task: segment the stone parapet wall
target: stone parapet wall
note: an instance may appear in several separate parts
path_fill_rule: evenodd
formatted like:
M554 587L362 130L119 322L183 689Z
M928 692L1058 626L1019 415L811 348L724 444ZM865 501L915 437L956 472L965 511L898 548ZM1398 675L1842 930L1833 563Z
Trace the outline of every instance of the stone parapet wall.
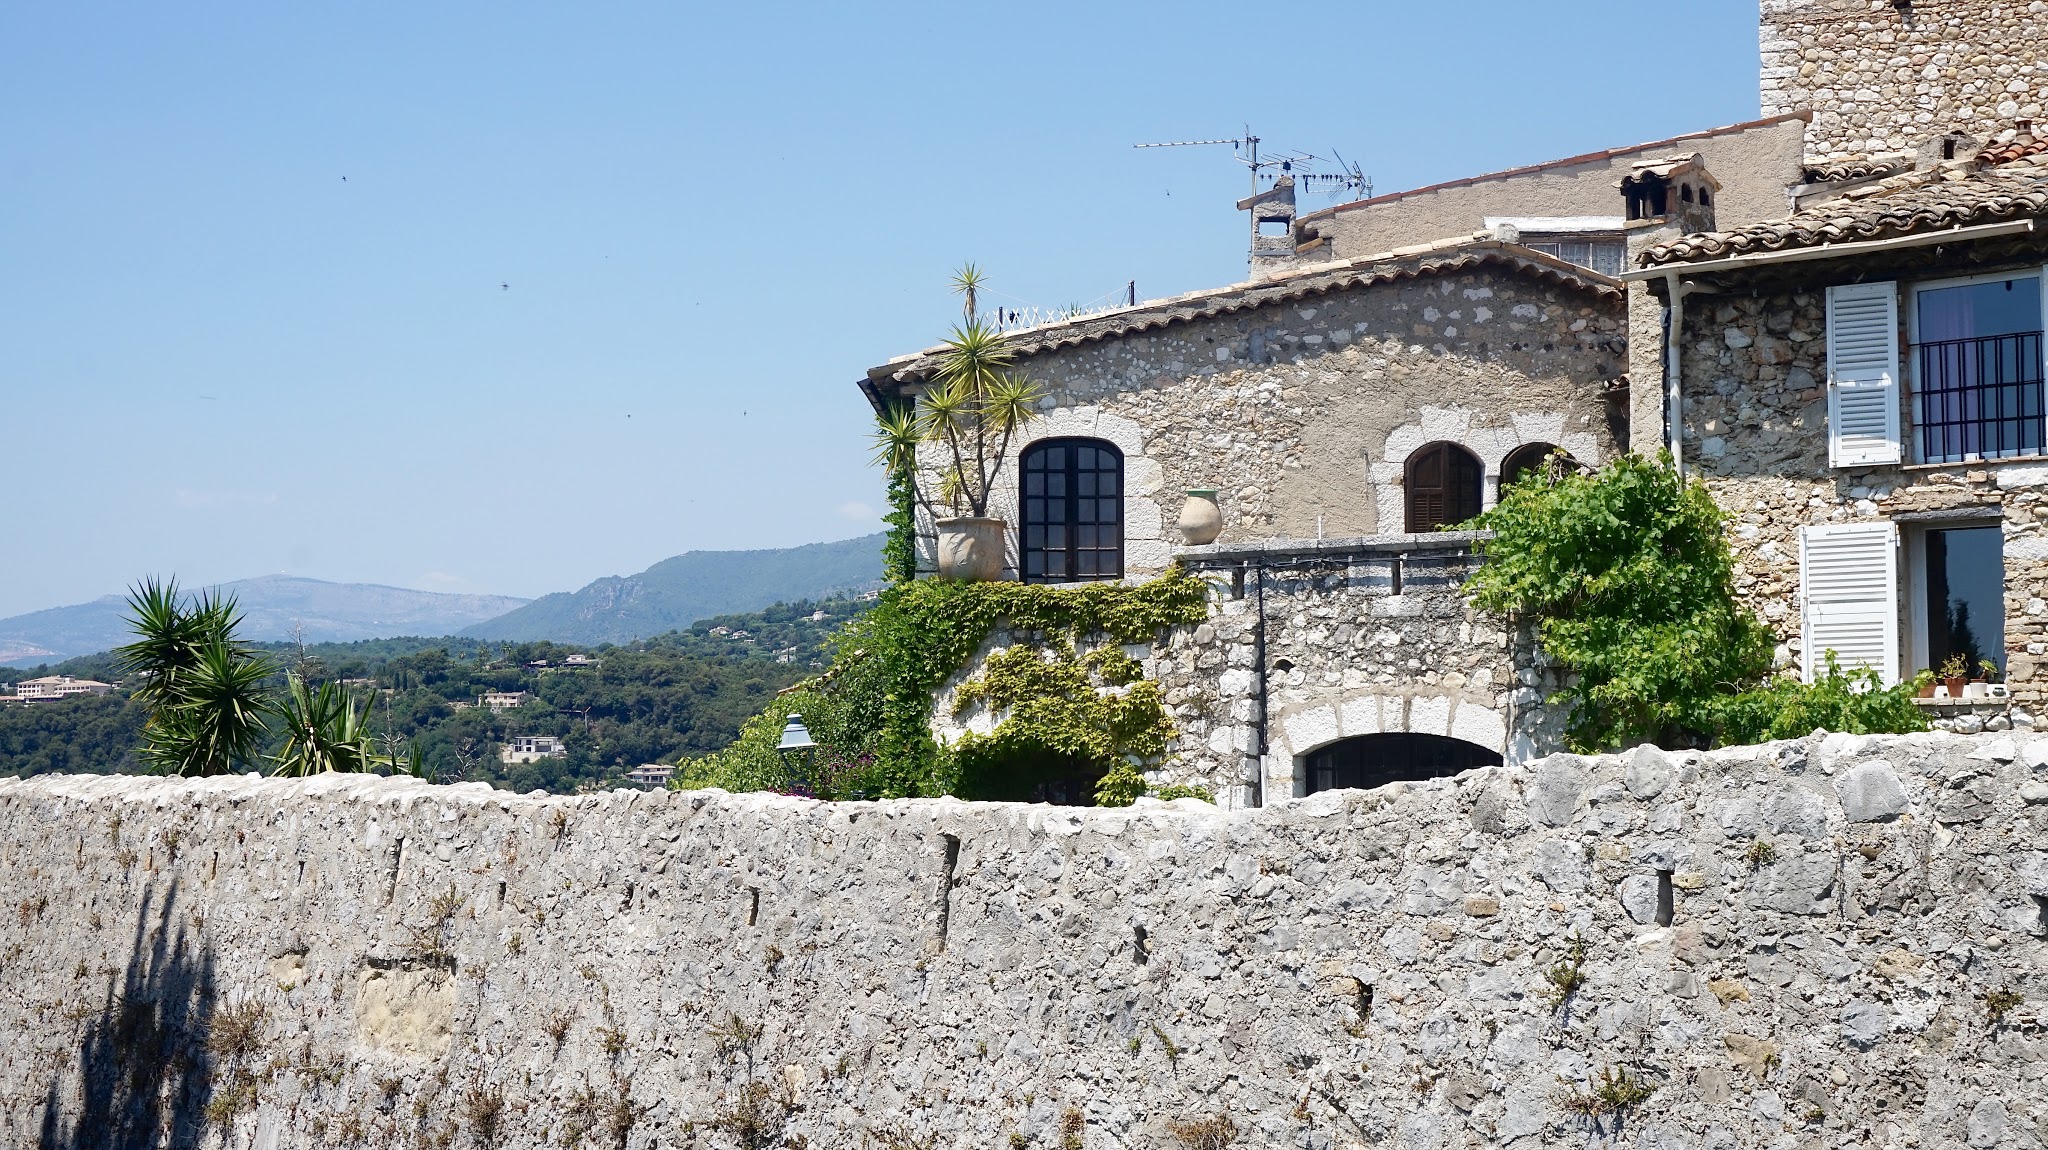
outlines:
M2023 118L2041 121L2048 74L2041 46L2048 33L2048 10L2022 0L1760 0L1760 97L1764 116L1811 110L1805 146L1809 161L1819 163L1855 156L1912 150L1952 130L1966 134L1982 145Z
M2048 1124L2048 740L1928 736L1829 737L1710 753L1566 757L1229 814L1190 800L1111 811L934 801L828 805L775 796L634 792L556 799L375 778L167 780L49 776L1 783L0 1144L59 1147L172 1144L214 1148L363 1146L888 1147L1178 1147L1170 1126L1229 1116L1243 1146L2041 1147ZM1620 1067L1656 1087L1624 1120L1574 1114L1590 1083Z

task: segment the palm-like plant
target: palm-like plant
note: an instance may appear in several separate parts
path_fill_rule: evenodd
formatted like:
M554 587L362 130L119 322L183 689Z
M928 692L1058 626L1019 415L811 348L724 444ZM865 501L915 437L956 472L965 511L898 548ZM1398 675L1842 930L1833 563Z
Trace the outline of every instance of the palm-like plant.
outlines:
M943 445L950 462L940 476L940 499L956 513L979 517L987 515L991 495L1019 428L1036 415L1036 406L1043 393L1037 384L1012 369L1015 354L996 327L971 319L955 328L943 342L933 383L921 398L915 419L916 441Z
M955 274L952 284L953 291L963 297L963 315L966 321L971 323L976 320L978 311L978 293L985 283L985 274L971 261L962 266Z
M128 599L136 641L115 651L125 672L139 679L136 696L152 709L144 733L143 757L160 772L201 777L231 771L256 759L267 731L265 682L274 671L271 663L236 641L240 618L234 599L209 591L190 601L181 600L175 580L148 578L132 589Z
M286 694L278 710L286 741L273 759L277 776L300 777L329 772L365 772L373 765L375 754L369 726L369 708L337 684L328 681L311 688L297 673L288 673Z

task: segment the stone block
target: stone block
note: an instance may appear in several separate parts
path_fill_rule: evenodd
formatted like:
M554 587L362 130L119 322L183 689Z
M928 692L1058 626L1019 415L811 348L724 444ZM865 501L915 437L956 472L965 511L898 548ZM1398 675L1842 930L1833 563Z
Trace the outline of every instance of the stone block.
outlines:
M1855 764L1837 780L1835 785L1846 817L1853 822L1886 821L1903 813L1911 806L1905 787L1896 771L1888 761L1874 759Z

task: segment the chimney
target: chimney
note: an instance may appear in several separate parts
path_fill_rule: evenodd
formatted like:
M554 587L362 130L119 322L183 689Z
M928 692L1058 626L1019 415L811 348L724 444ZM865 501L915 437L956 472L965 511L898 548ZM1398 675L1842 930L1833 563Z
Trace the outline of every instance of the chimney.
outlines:
M1626 226L1631 230L1643 227L1675 227L1680 234L1715 230L1713 200L1720 190L1719 182L1707 171L1700 153L1636 162L1618 185L1624 197Z
M1296 263L1296 240L1293 229L1296 211L1294 178L1290 175L1281 175L1270 189L1237 202L1238 209L1250 211L1252 215L1252 234L1249 260L1251 278L1255 279L1291 268Z
M1721 187L1706 169L1699 153L1636 162L1617 185L1624 199L1628 264L1634 267L1642 250L1692 232L1715 230L1714 201ZM1663 302L1653 295L1646 281L1627 284L1629 334L1628 449L1652 456L1666 444L1667 398L1664 385L1665 334L1663 328Z

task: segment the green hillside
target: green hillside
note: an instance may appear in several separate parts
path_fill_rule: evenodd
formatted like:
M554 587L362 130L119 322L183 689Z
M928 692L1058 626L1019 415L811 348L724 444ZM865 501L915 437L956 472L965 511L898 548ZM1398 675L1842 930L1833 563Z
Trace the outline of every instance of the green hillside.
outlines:
M868 606L864 601L841 599L775 605L753 613L706 619L687 629L624 645L491 642L460 637L391 639L308 645L304 653L313 678L361 680L357 689L377 696L372 730L417 742L428 770L443 781L480 780L511 789L568 792L615 784L633 766L718 750L734 739L743 720L762 709L775 693L826 665L829 635ZM134 752L145 715L122 690L105 697L0 706L0 776L51 772L127 773L141 769ZM499 762L496 752L509 738L526 734L561 736L568 750L562 757L513 766ZM0 684L52 673L113 680L119 670L102 654L29 669L0 668ZM527 704L497 713L474 704L484 691L528 691ZM295 645L259 644L281 663L301 658ZM568 655L585 654L599 661L595 668L565 668Z
M636 575L600 579L573 593L552 593L508 613L460 630L464 637L520 641L548 640L580 644L621 643L691 627L695 622L717 616L760 610L772 604L853 594L878 587L882 584L881 533L854 539L775 550L690 552L667 559Z

